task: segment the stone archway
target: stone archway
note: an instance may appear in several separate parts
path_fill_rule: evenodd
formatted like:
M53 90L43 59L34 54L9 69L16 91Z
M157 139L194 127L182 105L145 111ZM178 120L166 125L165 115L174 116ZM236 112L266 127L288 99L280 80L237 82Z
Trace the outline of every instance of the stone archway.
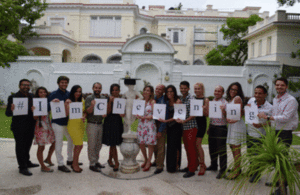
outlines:
M159 69L155 66L151 64L144 64L140 66L136 69L136 78L141 78L141 81L137 82L136 90L138 91L142 91L144 87L144 82L148 82L155 88L156 85L161 83L161 75Z

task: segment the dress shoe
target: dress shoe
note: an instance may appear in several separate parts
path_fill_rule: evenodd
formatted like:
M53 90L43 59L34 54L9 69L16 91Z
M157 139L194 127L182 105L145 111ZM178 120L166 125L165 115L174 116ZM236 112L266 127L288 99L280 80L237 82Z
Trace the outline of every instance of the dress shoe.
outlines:
M259 175L257 172L253 174L253 175L249 180L250 183L258 182L257 177L258 179Z
M63 166L58 166L58 170L60 170L60 171L68 173L71 172L66 166L62 165Z
M157 168L154 173L154 174L158 174L164 171L162 170L164 169L161 169Z
M188 172L189 170L187 166L186 168L182 169L180 169L180 172Z
M152 163L151 167L152 165L152 167L156 167L157 165L155 161L154 163Z
M89 166L89 169L92 171L97 172L101 172L101 169L99 167L95 166Z
M205 169L208 171L217 171L218 169L218 168L211 165Z
M149 171L151 167L151 162L149 167L146 167L146 165L144 166L143 171L145 172Z
M225 172L221 171L219 171L218 176L217 174L216 179L226 178L224 177L226 177Z
M27 164L27 168L32 168L39 167L39 164L31 163L31 162Z
M186 172L183 176L183 178L188 178L194 176L196 174L193 172L188 172L190 171Z
M50 166L54 166L55 165L51 162L52 163L48 162L50 161L44 160L44 163L46 163Z
M284 193L281 192L280 188L277 188L274 193L270 194L273 195L283 195ZM285 194L288 194L287 193L287 188L285 188Z
M70 166L73 164L73 161L67 161L67 165ZM79 167L80 166L84 164L82 162L78 162Z
M273 183L271 182L267 182L266 181L265 186L272 187L273 185ZM275 187L279 187L279 182L276 182Z
M101 169L101 168L105 168L105 166L101 165L99 162L95 164L95 166Z
M24 169L20 169L19 172L20 173L26 176L30 176L33 174L26 168Z

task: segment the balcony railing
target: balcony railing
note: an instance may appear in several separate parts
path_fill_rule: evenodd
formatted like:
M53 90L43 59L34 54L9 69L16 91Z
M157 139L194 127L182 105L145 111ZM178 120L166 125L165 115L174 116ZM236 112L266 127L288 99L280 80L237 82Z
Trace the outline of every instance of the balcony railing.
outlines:
M287 17L285 18L288 20L300 21L300 14L299 14L289 13L291 14L286 14Z
M54 24L56 25L48 26L37 26L33 28L33 31L39 34L47 34L51 35L52 34L56 34L54 35L60 34L72 39L74 39L74 33L73 31L69 31L65 30L62 26L58 25Z

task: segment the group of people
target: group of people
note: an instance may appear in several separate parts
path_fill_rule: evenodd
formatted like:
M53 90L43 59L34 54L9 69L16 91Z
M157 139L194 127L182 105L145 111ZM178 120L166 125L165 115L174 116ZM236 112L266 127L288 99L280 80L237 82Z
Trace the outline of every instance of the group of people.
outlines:
M237 82L231 83L225 92L223 86L215 86L213 101L221 101L222 118L211 118L207 129L207 118L209 114L209 100L205 95L205 88L203 83L195 83L194 88L195 97L190 95L190 82L182 81L179 87L181 95L178 95L175 85L166 86L159 84L155 89L151 86L144 86L142 96L145 101L145 110L143 116L135 116L138 120L137 135L139 145L144 158L142 165L143 171L148 171L152 165L156 167L155 174L161 173L164 168L164 161L166 155L166 168L168 172L185 172L184 179L194 176L197 169L199 167L198 175L204 175L206 171L218 171L218 161L220 166L216 179L224 177L231 180L237 178L241 173L240 169L241 147L247 140L254 140L265 133L263 127L271 121L275 121L276 130L282 140L290 147L292 140L292 131L298 127L298 104L295 98L287 93L288 81L284 78L278 78L275 82L275 88L277 92L272 105L266 100L268 90L262 85L256 86L253 98L246 102L241 84ZM55 150L59 170L65 172L71 172L64 164L62 153L62 144L64 134L68 140L67 163L77 173L81 172L79 157L83 145L84 123L87 119L86 129L88 140L88 156L91 170L99 173L104 166L99 163L99 154L103 142L110 147L108 165L118 172L119 166L118 154L116 146L122 143L123 124L122 119L125 115L112 113L114 98L120 98L120 87L117 83L110 86L110 98L101 95L102 86L99 82L92 85L93 93L84 100L82 96L82 88L78 85L73 86L70 93L66 90L69 82L69 78L62 76L57 79L58 89L49 95L47 89L43 87L37 89L35 97L43 98L47 97L49 102L55 102L64 101L67 115L70 102L82 102L85 111L81 119L68 119L68 117L50 120L49 116L33 116L34 107L32 103L33 94L29 93L30 81L26 79L21 80L19 84L20 91L9 97L6 115L11 117L15 106L12 102L13 97L28 97L28 115L18 116L13 116L11 127L16 141L16 152L20 173L26 175L32 175L28 168L40 166L31 162L29 156L29 152L34 136L38 149L37 156L43 172L54 172L43 163L53 166L51 156ZM258 110L259 124L248 124L247 129L243 119L233 120L226 118L226 108L227 104L239 104L243 115L245 105L257 106ZM190 116L190 99L198 99L203 100L203 117ZM107 115L94 115L95 98L107 98L108 103L107 110ZM166 119L153 120L153 108L154 104L166 104ZM186 104L186 120L173 119L175 104ZM229 175L224 175L227 168L227 157L226 144L229 144L235 161L233 169ZM210 166L206 167L202 142L205 133L208 133L209 151L211 162ZM187 168L180 169L181 163L181 142L183 140L188 162ZM52 144L49 150L47 158L43 160L43 151L46 144ZM254 181L258 175L254 174L250 181ZM153 153L156 159L152 162ZM165 150L165 141L167 145Z

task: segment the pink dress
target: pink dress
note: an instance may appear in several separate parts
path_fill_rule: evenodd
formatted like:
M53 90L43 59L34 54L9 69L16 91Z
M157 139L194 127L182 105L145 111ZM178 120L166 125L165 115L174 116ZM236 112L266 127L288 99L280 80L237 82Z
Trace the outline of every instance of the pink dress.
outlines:
M141 144L152 145L156 145L156 127L155 122L153 119L149 120L145 119L146 120L139 119L137 131L138 143ZM153 115L153 111L150 102L148 102L145 107L144 117L145 116L151 116Z
M40 116L39 119L36 120L35 131L35 135L34 144L42 145L51 144L55 141L55 137L54 132L51 125L50 120L48 115L46 116Z

